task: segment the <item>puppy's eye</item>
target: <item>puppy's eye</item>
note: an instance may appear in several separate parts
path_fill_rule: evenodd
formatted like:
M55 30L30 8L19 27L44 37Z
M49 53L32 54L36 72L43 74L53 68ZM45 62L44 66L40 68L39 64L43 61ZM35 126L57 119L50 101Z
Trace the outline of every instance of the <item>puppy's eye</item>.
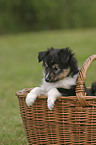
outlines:
M61 70L59 68L55 67L54 69L55 73L57 73Z
M59 69L56 67L54 67L54 70L57 71Z

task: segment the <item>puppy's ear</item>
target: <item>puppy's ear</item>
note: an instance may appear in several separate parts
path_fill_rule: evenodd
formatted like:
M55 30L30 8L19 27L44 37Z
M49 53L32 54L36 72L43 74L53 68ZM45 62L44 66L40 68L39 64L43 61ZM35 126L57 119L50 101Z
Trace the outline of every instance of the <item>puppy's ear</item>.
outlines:
M38 60L39 62L43 61L45 57L49 54L50 51L48 50L46 51L39 52L38 56Z
M38 57L38 61L40 62L44 60L44 59L50 52L54 50L54 48L52 47L50 48L46 51L39 52Z
M41 62L44 58L46 54L46 51L42 51L44 52L39 52L38 55L38 61Z
M67 64L70 59L74 54L72 52L69 48L63 48L65 49L60 49L59 53L58 54L61 60L61 63L66 64Z

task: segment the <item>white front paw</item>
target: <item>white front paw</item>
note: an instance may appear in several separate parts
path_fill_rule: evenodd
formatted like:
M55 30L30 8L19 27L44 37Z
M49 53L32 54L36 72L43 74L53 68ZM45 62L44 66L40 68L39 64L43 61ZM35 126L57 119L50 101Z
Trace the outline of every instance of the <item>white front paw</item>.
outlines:
M50 111L51 110L53 109L55 100L53 98L49 97L48 96L47 105Z
M27 106L32 106L32 105L36 99L37 97L37 95L33 93L28 93L26 98L26 102Z

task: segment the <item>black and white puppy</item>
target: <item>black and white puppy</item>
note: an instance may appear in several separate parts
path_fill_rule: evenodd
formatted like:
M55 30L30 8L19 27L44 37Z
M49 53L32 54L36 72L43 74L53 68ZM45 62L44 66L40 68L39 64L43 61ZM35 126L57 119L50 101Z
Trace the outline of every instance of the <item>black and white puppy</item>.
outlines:
M79 70L78 67L77 61L72 52L69 48L59 49L58 49L51 48L46 51L40 52L38 56L38 58L39 62L43 61L43 70L44 78L43 78L41 87L37 87L31 90L28 94L26 98L26 104L29 106L31 106L34 102L36 100L37 96L39 96L42 94L44 94L48 96L47 103L49 109L50 109L51 111L54 106L54 102L56 101L57 97L62 96L74 96L75 94L75 92L76 82Z

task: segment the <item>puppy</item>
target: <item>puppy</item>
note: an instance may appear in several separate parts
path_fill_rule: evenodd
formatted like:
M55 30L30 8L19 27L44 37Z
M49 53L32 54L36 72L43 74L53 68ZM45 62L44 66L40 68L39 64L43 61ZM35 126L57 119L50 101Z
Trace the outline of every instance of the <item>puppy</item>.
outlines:
M72 96L76 95L75 92L76 82L79 70L78 67L77 61L72 52L69 48L59 49L58 49L51 48L46 51L40 52L39 53L38 58L39 62L42 62L43 68L43 72L44 78L43 78L41 87L37 87L31 90L28 94L26 98L26 104L29 106L31 106L34 102L36 100L37 96L39 96L42 94L44 94L48 96L47 103L47 107L48 105L49 110L52 110L54 106L54 103L59 96ZM88 89L87 92L89 92Z

